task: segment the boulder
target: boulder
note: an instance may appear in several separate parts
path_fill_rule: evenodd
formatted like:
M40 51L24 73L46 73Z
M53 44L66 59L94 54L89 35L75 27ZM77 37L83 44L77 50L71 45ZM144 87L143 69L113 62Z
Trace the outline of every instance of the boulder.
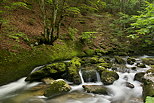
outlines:
M75 66L72 66L68 67L68 74L66 79L71 82L74 82L72 83L79 85L77 84L81 84L81 81L79 73L79 69Z
M67 80L74 83L75 84L80 84L81 83L80 74L79 76L79 71L81 67L81 64L82 60L80 58L76 57L74 57L69 63L68 68L68 72L66 78Z
M58 62L60 63L54 63L44 66L43 68L33 72L29 75L28 76L26 79L26 81L31 81L29 82L38 81L42 81L40 80L46 77L50 77L56 79L61 78L61 75L65 73L67 71L66 64L62 62Z
M89 93L100 94L102 94L107 95L108 93L107 92L107 88L101 85L83 85L84 90Z
M71 89L71 88L64 80L60 79L58 80L56 80L52 82L51 83L47 89L45 90L44 95L44 96L48 97L52 97L66 93L70 91Z
M82 69L82 76L84 80L84 82L97 82L97 76L96 72L98 72L96 70L89 67L89 69L85 68L87 69Z
M142 62L148 65L154 65L154 58L142 58Z
M140 81L138 82L143 82L144 77L145 73L146 72L138 72L140 73L136 73L134 79L135 80Z
M115 72L114 71L110 71L106 70L107 71L103 71L101 74L101 81L106 85L114 84L113 83L114 81L118 79L119 79L119 75Z
M98 67L111 68L111 64L109 63L98 63L97 66Z
M154 97L154 82L148 79L146 79L145 81L144 79L143 92L143 99L146 100L144 99L148 96Z
M137 63L136 66L140 68L146 68L146 65L142 63Z
M119 56L115 56L114 59L115 57L115 62L118 64L126 64L125 60Z
M126 82L126 87L133 88L134 88L134 85L129 82Z
M133 65L136 61L136 59L131 57L129 57L128 59L127 57L127 62L128 64Z

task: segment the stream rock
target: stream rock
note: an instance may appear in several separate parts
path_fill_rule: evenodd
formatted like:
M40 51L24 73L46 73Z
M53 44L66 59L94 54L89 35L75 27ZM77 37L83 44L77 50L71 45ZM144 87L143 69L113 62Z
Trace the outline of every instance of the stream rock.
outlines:
M56 79L61 78L61 75L65 73L66 73L67 70L66 65L65 63L61 62L57 63L53 63L43 67L42 69L32 72L26 79L26 81L30 81L31 82L35 81L39 81L44 78L46 77L50 77Z
M154 58L142 58L142 62L148 65L154 65Z
M80 58L76 57L74 58L69 62L68 73L66 77L67 80L74 83L75 84L80 84L81 82L80 75L79 74L79 70L81 67L81 62L82 62Z
M129 82L126 82L126 87L133 88L134 88L134 85Z
M146 68L146 65L142 63L137 63L136 66L140 68Z
M140 73L136 73L134 79L135 80L140 81L138 82L143 82L144 78L145 72L138 72Z
M114 84L113 83L114 81L118 79L119 79L119 75L115 72L114 71L110 71L106 70L107 71L103 71L101 74L101 81L106 85Z
M89 93L100 94L102 94L107 95L108 93L107 92L107 88L101 85L83 85L84 90Z
M131 57L129 57L128 59L127 57L127 62L128 64L133 65L136 61L136 59Z
M56 80L52 82L51 83L47 89L45 90L44 95L47 97L52 97L66 93L70 91L71 89L71 88L64 80L60 79L58 80Z
M84 80L84 82L97 82L97 76L96 72L98 72L94 69L92 68L94 67L87 67L83 69L82 70L82 76Z
M115 58L115 62L119 64L126 64L125 60L122 58L118 56L113 57Z

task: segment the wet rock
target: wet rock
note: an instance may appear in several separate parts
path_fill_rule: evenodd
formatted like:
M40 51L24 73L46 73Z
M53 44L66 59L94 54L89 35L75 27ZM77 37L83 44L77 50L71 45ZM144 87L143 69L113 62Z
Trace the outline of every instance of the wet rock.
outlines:
M26 81L31 81L29 82L38 81L42 81L40 80L46 77L51 77L55 79L60 78L61 78L61 75L65 73L67 71L66 64L64 63L58 62L60 63L53 63L43 67L43 68L34 72L29 75L28 76L26 79Z
M43 78L41 81L46 84L49 84L55 80L51 78Z
M134 85L129 82L126 82L126 87L133 88L134 88Z
M140 68L146 68L146 65L142 63L137 63L136 66Z
M110 71L106 70L107 71L103 71L101 74L101 81L106 85L114 84L113 83L114 81L118 79L119 79L119 75L115 72L114 71Z
M47 97L52 97L66 93L70 91L71 89L71 88L64 80L60 79L58 80L53 81L45 91L44 95Z
M144 79L143 91L143 95L144 101L146 97L149 96L154 97L154 82L150 81L152 80L147 79L145 81Z
M124 59L118 56L113 57L115 58L115 62L119 64L125 64L126 63Z
M84 82L97 82L97 77L96 70L91 68L89 69L82 69L82 76L84 80Z
M138 72L140 73L136 73L134 79L135 80L142 82L143 82L144 78L145 72Z
M107 92L107 88L101 85L83 85L84 90L89 93L100 94L102 94L107 95L108 93Z
M133 65L135 63L136 59L131 57L129 57L128 59L127 57L127 62L128 64Z
M75 66L71 65L73 66L68 67L68 75L66 79L69 81L74 83L75 84L80 84L81 82L80 76L79 73L79 69Z
M154 58L142 58L142 62L148 65L154 65Z
M107 68L111 68L111 64L109 63L101 63L97 64L97 67L102 67Z
M75 84L80 84L81 82L80 76L79 73L79 69L81 68L81 64L82 60L80 58L76 57L74 58L69 62L68 73L66 77L67 80L74 83Z
M134 67L131 67L132 70L136 70L138 68Z

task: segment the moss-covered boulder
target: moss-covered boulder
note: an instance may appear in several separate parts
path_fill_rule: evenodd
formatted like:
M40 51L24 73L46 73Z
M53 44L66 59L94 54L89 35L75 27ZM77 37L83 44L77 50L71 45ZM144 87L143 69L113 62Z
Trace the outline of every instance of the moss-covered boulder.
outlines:
M44 66L43 68L33 72L26 78L26 81L31 81L31 82L35 81L39 81L44 78L46 77L50 77L56 79L61 78L61 75L65 73L67 71L66 64L62 62L58 62L60 63L54 63Z
M121 57L119 56L115 56L114 59L115 57L115 62L119 64L126 64L125 60Z
M146 103L153 103L154 101L154 97L147 96L145 102Z
M146 68L146 65L142 63L137 63L136 66L140 68Z
M154 97L154 82L148 79L146 79L147 80L144 80L143 91L143 95L144 101L146 97L149 96Z
M154 58L142 58L142 62L148 65L154 65Z
M135 80L142 82L143 82L144 78L145 72L138 72L140 73L136 73L134 79Z
M99 66L95 69L99 72L100 75L103 71L107 70L107 68Z
M107 71L103 71L101 74L101 81L106 85L114 84L113 83L114 81L118 79L119 79L119 75L115 72L114 71L110 71L106 70Z
M84 90L89 93L100 94L102 94L107 95L108 93L107 92L107 88L101 85L83 85Z
M137 59L131 57L127 58L127 63L131 65L135 63L137 61L135 60Z
M79 69L78 68L74 66L70 66L69 68L68 66L68 74L66 79L69 81L74 83L75 84L81 84L81 81L79 73Z
M80 74L79 76L79 71L81 67L81 64L82 60L80 58L76 57L72 59L69 63L68 67L68 71L66 79L69 81L73 82L75 84L80 84L81 83Z
M76 57L74 57L74 59L73 57L69 63L69 66L73 66L77 68L80 68L81 66L82 60L80 58Z
M54 80L56 81L51 82L50 86L45 90L44 96L48 97L52 97L66 93L70 91L71 89L71 88L64 80L60 79L58 80Z
M112 65L109 63L98 63L97 66L98 67L111 68Z

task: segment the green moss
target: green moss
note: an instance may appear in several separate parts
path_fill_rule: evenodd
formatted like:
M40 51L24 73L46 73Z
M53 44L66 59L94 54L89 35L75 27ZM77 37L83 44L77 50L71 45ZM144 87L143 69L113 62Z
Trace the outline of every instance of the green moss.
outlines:
M101 80L105 85L109 85L113 83L113 82L119 78L118 74L116 72L112 71L105 70L107 71L103 71L101 74Z
M87 56L91 56L95 54L95 51L92 49L88 49L84 51Z
M45 91L44 95L48 97L51 97L59 95L67 92L70 91L71 87L63 80L58 80L51 82L50 87Z
M96 67L102 66L100 67L110 68L111 66L111 64L109 63L100 63L96 65L98 66Z
M76 66L78 68L82 67L81 66L81 59L77 57L73 57L75 58L71 59L70 64L72 66Z
M31 49L33 50L23 50L22 47L18 54L16 53L10 52L6 50L0 50L0 73L0 85L5 84L12 81L16 80L24 76L26 76L32 71L34 67L41 65L48 64L46 63L52 62L58 60L70 59L71 58L75 56L80 56L78 55L83 54L81 50L82 49L77 49L76 45L71 45L74 43L67 44L63 42L62 44L56 44L53 46L47 45L43 45L35 46Z
M113 57L115 58L115 62L119 64L125 64L126 63L124 59L118 56Z

